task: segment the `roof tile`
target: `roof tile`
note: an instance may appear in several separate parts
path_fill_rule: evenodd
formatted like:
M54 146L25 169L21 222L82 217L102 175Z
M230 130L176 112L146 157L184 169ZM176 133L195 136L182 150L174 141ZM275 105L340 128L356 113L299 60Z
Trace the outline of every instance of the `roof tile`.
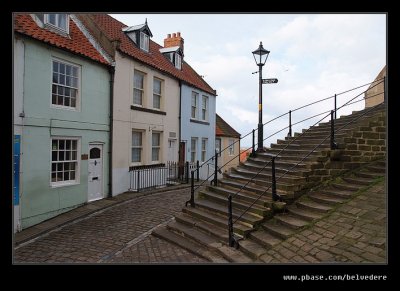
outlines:
M190 65L183 61L182 66L182 70L178 70L159 50L162 46L151 40L150 39L149 53L147 53L138 48L126 35L122 30L126 25L106 14L89 14L92 19L102 31L109 41L120 41L119 49L122 53L126 54L138 60L159 70L169 74L193 86L211 94L216 95L216 91L201 78Z
M234 129L225 121L217 114L216 115L216 136L223 136L240 138L240 133L239 133Z
M63 36L44 28L39 27L29 14L15 14L14 23L14 29L15 31L33 38L55 46L89 58L95 61L105 64L110 65L93 46L70 17L69 22L69 37Z

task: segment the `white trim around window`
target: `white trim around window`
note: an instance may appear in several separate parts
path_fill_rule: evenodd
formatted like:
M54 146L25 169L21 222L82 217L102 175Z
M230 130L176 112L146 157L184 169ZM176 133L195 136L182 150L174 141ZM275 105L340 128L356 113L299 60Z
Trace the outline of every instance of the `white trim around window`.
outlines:
M157 162L161 161L161 150L160 152L162 140L161 141L161 137L162 139L161 132L152 131L152 142L151 161L153 162Z
M201 153L201 162L205 162L207 157L207 153L208 139L206 138L202 138Z
M140 32L140 49L145 50L143 51L149 52L149 35L145 34L144 32Z
M162 104L162 91L163 82L162 80L155 77L153 79L153 96L152 105L153 109L160 110L161 110Z
M136 129L132 130L131 158L131 163L137 165L142 164L143 160L143 138L144 132L140 130L134 130Z
M52 108L69 110L78 111L80 110L81 92L81 66L58 58L53 57L51 63L51 78L50 99L50 103Z
M197 113L198 107L198 98L199 94L196 92L192 91L191 102L191 119L197 119L198 115L198 111Z
M76 185L80 183L80 158L81 138L79 137L51 136L50 141L50 186L54 188L59 187L71 185Z
M145 93L144 87L145 89L145 82L146 74L140 71L136 70L134 70L133 87L133 105L139 106L143 106L143 105Z
M202 104L201 115L201 119L204 121L208 121L208 97L204 95L202 95Z
M69 34L69 15L67 14L59 14L52 13L48 14L44 14L44 24L49 27L61 32L68 34Z

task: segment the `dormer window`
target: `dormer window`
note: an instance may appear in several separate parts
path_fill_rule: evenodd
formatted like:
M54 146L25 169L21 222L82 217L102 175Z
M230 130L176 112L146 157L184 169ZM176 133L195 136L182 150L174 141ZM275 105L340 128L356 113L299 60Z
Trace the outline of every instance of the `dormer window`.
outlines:
M145 34L144 32L140 32L140 48L145 51L148 52L149 52L149 35Z
M177 53L175 55L175 67L180 70L181 70L181 66L182 62L181 56Z
M179 46L174 46L176 47L169 47L160 49L160 51L176 68L180 70L182 69L182 51Z
M146 24L144 24L128 27L123 28L122 31L125 32L128 37L142 50L149 53L149 49L150 37L152 37L152 34L147 24L147 19L145 23Z
M41 13L34 14L41 23L39 26L53 31L57 33L65 34L69 34L69 15L67 14L61 14L51 13L47 14Z

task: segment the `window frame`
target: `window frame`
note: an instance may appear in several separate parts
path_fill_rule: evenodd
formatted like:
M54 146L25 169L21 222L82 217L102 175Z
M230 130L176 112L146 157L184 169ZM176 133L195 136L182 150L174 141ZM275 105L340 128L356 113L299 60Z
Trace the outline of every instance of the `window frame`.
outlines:
M202 95L201 113L201 120L204 121L208 121L208 96L204 95ZM202 102L204 102L205 99L205 104ZM203 117L204 114L204 119ZM205 105L205 108L204 106Z
M50 106L51 108L67 110L76 111L80 111L81 97L81 75L82 77L81 70L81 65L56 57L52 57L51 62L51 74L50 79L51 77L50 88ZM69 86L65 84L58 83L54 83L53 79L54 71L54 62L61 63L65 65L77 68L77 87ZM75 101L75 107L57 104L53 104L53 86L63 87L65 93L65 88L77 90ZM63 103L65 102L65 94L64 96ZM72 79L76 77L71 75ZM65 72L64 77L65 75L65 79L67 75ZM59 78L59 72L57 72ZM70 97L71 100L71 96Z
M145 33L142 31L140 31L140 37L139 35L140 41L140 49L146 52L149 52L150 40L150 36ZM143 39L142 37L143 35Z
M181 70L182 68L182 56L180 54L176 53L175 54L175 58L174 65L177 69Z
M234 156L234 147L235 139L231 138L229 138L228 141L228 155L230 156Z
M69 14L65 13L45 13L43 18L44 20L44 25L63 33L69 34L69 21L70 17ZM54 14L56 17L56 23L58 22L57 19L58 20L61 14L66 15L66 27L65 29L60 27L56 24L54 24L50 22L50 14Z
M190 161L192 162L196 162L197 152L197 146L198 138L196 137L191 137L190 155ZM194 143L193 142L194 140ZM194 145L194 148L193 146Z
M51 188L55 188L73 185L77 185L80 184L80 173L81 141L81 137L61 136L51 136L50 139L50 158L49 179L50 183L49 183ZM76 154L76 160L71 160L73 159L61 161L64 163L69 161L70 162L75 162L75 180L59 181L52 182L52 172L53 174L52 167L53 163L57 164L60 162L58 161L53 162L53 158L52 156L53 150L52 146L53 142L53 140L64 140L64 141L68 140L73 141L74 139L77 143ZM57 149L57 154L59 151L59 149ZM71 146L71 152L72 150L72 144ZM65 173L64 169L62 172ZM59 154L56 155L59 156ZM57 174L57 169L56 172Z
M151 162L153 163L157 163L161 161L161 152L162 136L162 132L157 131L153 131L151 137ZM159 140L158 138L159 144L158 145L154 145L153 142L153 136L154 134L158 134L159 138ZM156 149L158 150L158 158L157 160L153 160L153 150Z
M191 102L191 119L197 119L198 117L198 99L199 93L198 93L194 91L192 91ZM195 104L193 107L193 97L195 97ZM194 118L193 116L193 111L195 114ZM193 110L194 108L194 112Z
M142 130L132 129L132 134L131 139L132 137L131 144L131 164L136 164L136 165L144 163L143 162L143 139L144 141L143 134L144 133ZM141 145L139 146L134 146L133 143L133 134L135 133L139 133L141 138L140 143L141 141ZM140 161L133 161L133 149L140 149Z
M143 72L138 70L134 70L133 83L133 95L132 104L135 106L144 107L145 91L145 90L146 84L145 86L146 80L146 73ZM135 76L139 75L143 75L142 88L136 88L135 85ZM135 103L135 94L136 90L139 90L141 93L141 104L139 104Z
M153 93L152 108L156 110L161 110L162 108L162 102L163 84L163 80L160 79L156 77L153 77ZM155 81L161 82L160 83L160 92L159 94L154 91L154 87ZM155 95L159 97L159 108L155 107L154 104L154 99Z
M221 155L222 139L220 138L216 138L215 141L215 148L217 152L219 155L220 157ZM217 147L217 141L219 141L219 147Z
M201 162L205 162L207 158L207 152L208 142L208 138L202 138L201 151Z

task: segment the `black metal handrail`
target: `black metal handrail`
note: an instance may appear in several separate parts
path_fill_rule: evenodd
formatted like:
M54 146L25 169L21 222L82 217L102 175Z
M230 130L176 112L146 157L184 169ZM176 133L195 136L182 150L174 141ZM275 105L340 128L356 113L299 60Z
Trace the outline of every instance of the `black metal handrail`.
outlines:
M197 175L199 175L200 168L201 168L210 161L215 159L215 165L216 163L215 171L199 184L191 189L191 195L190 200L187 201L185 205L190 203L192 207L195 207L194 199L194 195L195 191L203 185L207 181L212 177L215 185L217 184L217 172L221 173L221 169L225 167L229 163L235 159L239 156L240 158L240 148L238 155L233 156L233 158L220 167L217 166L218 155L220 155L226 150L251 134L253 135L253 145L245 150L253 149L252 153L254 156L255 150L255 145L259 145L254 140L255 132L258 128L252 130L242 137L226 147L218 153L216 152L214 156L211 157L193 171L197 171ZM323 101L333 98L335 98L335 119L336 117L336 97L339 95L344 94L371 84L378 82L378 83L364 91L360 94L364 94L368 90L374 87L379 84L381 80L385 80L385 76L381 79L359 86L353 88L336 94L332 96L326 97L318 100L299 107L282 114L264 123L263 126L272 122L286 115L289 115L289 126L286 127L263 139L263 141L284 130L289 128L289 132L291 137L291 130L292 126L316 117L330 111L323 112L300 121L293 124L291 122L291 113ZM353 99L358 97L359 95L353 98ZM342 106L337 109L339 109L344 106ZM322 120L326 118L326 115Z
M382 94L386 95L386 80L385 76L383 79L384 87L384 92L377 93L373 95L354 102L351 102L363 94L368 90L383 82L378 83L352 98L341 106L330 111L331 119L331 132L328 136L323 139L321 143L317 145L306 155L302 159L289 169L288 169L276 180L275 173L275 169L274 164L275 158L279 156L291 143L304 134L313 127L311 127L290 141L284 148L279 151L279 153L272 157L270 161L263 167L244 185L235 193L228 196L228 213L229 217L228 222L229 239L229 244L231 247L237 244L233 235L233 225L235 223L272 187L272 191L273 201L281 200L280 195L276 193L276 182L283 177L290 171L296 167L301 163L319 147L330 137L331 139L331 149L335 149L337 145L334 140L334 119L333 115L337 116L336 115L336 111L345 106ZM232 198L236 196L239 193L265 169L272 162L272 182L270 186L266 189L246 208L239 217L236 218L234 222L232 219ZM374 108L375 108L381 104L379 104L365 111L360 115L346 123L336 130L336 132L341 130L351 123L355 122L357 120L368 113ZM318 123L330 115L327 115L321 119L313 125L314 126ZM336 108L336 101L335 106ZM229 225L231 223L233 224Z

